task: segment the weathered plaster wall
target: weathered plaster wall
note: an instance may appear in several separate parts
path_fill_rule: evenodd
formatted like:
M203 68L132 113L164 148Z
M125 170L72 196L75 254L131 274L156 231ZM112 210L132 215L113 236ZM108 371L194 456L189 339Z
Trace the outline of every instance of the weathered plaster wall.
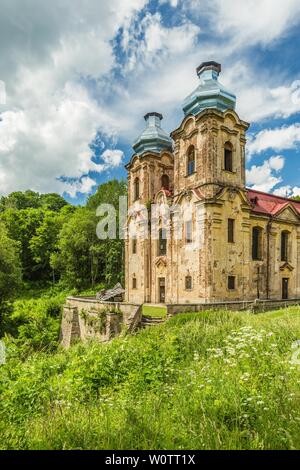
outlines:
M245 184L245 132L248 127L248 124L240 120L235 112L229 110L224 113L214 110L205 110L197 116L189 116L183 120L181 126L172 135L175 141L174 154L174 170L175 194L184 190L205 185L228 185L243 188ZM233 172L224 171L224 160L223 158L224 146L226 142L231 143L233 151ZM187 159L188 149L192 144L195 148L195 172L191 175L187 176ZM215 191L212 186L210 190Z
M218 205L212 203L207 205L207 211L211 214L212 224L212 237L213 241L212 250L207 253L213 264L212 292L209 298L214 301L250 299L282 299L282 278L289 278L289 298L296 298L300 297L299 271L300 267L298 260L300 259L300 224L288 210L272 220L263 215L254 215L245 204L242 192L226 189L223 194L218 200ZM252 260L252 231L254 227L260 227L262 231L262 253L261 260ZM288 264L281 260L281 231L287 231L289 236ZM234 243L229 243L227 237L227 226L229 218L234 219L235 223L234 238ZM236 276L236 285L234 290L228 290L228 275Z
M154 262L154 256L152 243L150 238L141 234L148 230L148 224L140 210L141 203L148 208L155 195L162 188L162 175L168 175L170 184L169 188L171 192L174 186L173 161L173 155L169 152L163 152L159 155L148 153L138 156L134 156L128 167L128 186L129 190L128 199L128 208L133 211L128 221L128 226L133 223L138 230L137 237L137 251L134 255L132 248L132 236L125 243L125 278L126 300L135 303L142 303L146 301L152 301L151 286L152 288L151 271L151 267ZM134 198L134 181L138 178L140 186L140 196L137 201ZM133 278L136 278L136 288L133 287Z

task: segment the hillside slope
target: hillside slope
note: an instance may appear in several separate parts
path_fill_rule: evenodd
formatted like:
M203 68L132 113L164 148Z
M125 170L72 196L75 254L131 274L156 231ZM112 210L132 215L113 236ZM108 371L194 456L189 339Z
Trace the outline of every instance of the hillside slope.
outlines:
M59 351L54 354L37 353L23 362L12 357L0 369L0 448L31 449L272 449L287 449L300 448L300 366L291 363L293 342L300 338L300 308L293 307L286 310L258 315L220 311L178 315L164 324L138 332L135 336L122 336L107 344L76 345L68 351Z

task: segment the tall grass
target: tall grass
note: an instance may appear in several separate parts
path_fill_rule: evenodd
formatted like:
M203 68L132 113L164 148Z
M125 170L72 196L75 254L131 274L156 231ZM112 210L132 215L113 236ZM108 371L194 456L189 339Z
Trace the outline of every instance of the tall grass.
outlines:
M0 367L0 448L9 449L270 449L295 449L300 447L300 404L299 399L300 367L291 363L292 343L300 337L300 309L293 307L280 312L257 315L220 311L178 315L162 325L141 331L135 335L118 338L103 346L94 342L87 345L77 344L68 351L59 351L54 354L36 353L23 362L11 357L6 365Z

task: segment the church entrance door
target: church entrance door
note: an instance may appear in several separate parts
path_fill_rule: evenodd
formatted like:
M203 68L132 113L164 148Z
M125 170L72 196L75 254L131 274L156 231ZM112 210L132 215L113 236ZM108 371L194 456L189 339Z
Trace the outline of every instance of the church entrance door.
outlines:
M165 303L165 279L164 277L160 277L159 280L159 302L161 303Z
M288 287L289 279L287 278L283 278L282 281L282 299L288 299Z

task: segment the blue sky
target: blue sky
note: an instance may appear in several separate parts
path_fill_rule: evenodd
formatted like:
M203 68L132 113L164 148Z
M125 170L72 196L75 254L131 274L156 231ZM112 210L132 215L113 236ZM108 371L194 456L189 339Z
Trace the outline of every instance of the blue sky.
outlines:
M144 126L143 115L151 110L163 113L163 127L169 132L178 126L183 118L182 101L198 84L195 68L203 61L216 60L222 64L221 82L237 95L237 111L241 118L252 123L248 133L247 156L247 184L257 189L281 195L300 195L300 166L299 159L300 137L300 37L299 33L300 5L299 0L183 0L89 0L85 2L74 0L39 2L32 0L0 0L0 79L6 91L5 99L0 87L0 194L29 188L42 192L57 191L74 204L83 203L99 184L114 177L126 178L124 165L132 155L131 145Z

